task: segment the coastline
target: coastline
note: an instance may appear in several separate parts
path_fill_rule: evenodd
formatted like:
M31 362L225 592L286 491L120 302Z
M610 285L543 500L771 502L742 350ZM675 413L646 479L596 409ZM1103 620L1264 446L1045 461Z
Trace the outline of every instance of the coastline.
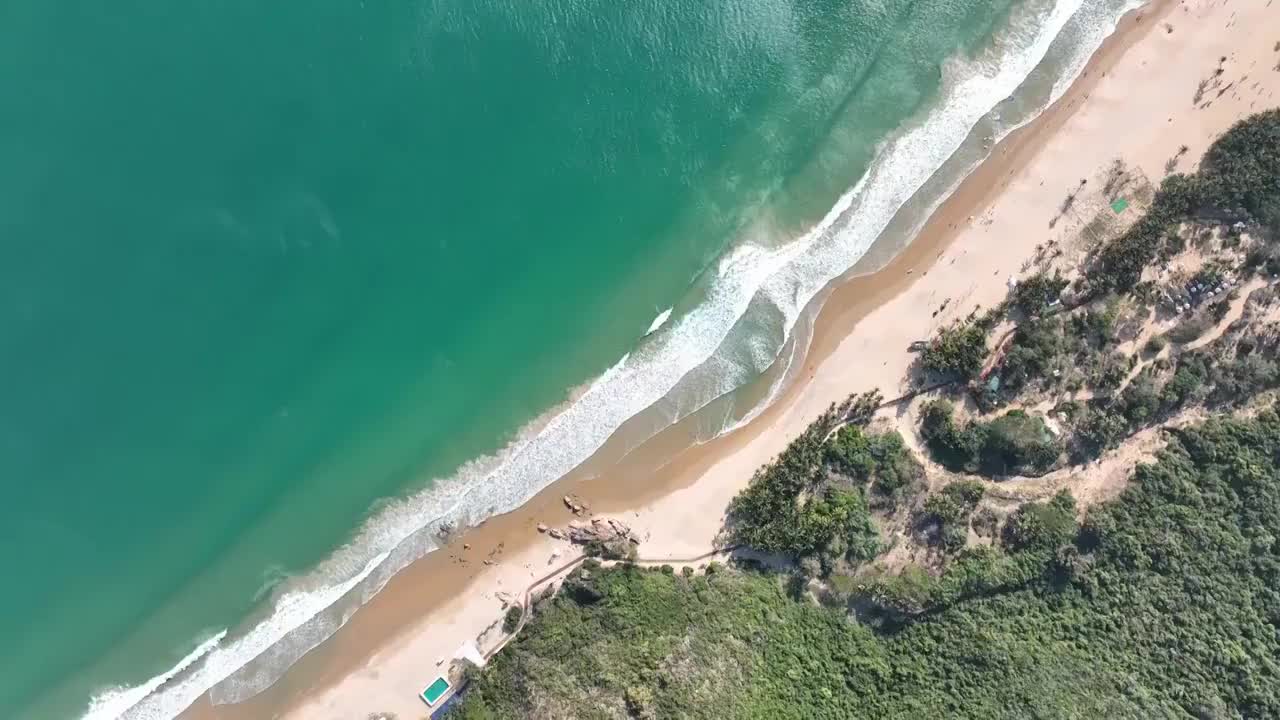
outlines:
M854 392L878 387L893 396L910 358L904 346L979 304L987 306L1003 298L1006 280L1047 236L1042 217L1076 181L1120 153L1158 180L1160 166L1180 142L1191 145L1193 157L1235 117L1229 102L1201 112L1189 106L1196 79L1185 71L1241 40L1216 27L1232 4L1156 2L1126 16L1067 92L1030 124L1010 134L931 216L923 231L884 267L869 275L861 262L835 288L824 293L802 374L769 409L739 431L683 450L663 463L667 444L679 446L678 431L659 437L600 476L599 468L585 467L551 485L518 510L488 520L402 571L338 633L310 653L269 690L242 704L214 706L205 697L183 717L364 716L377 710L421 714L425 709L412 694L439 671L434 663L501 617L496 591L515 592L529 577L545 573L553 547L572 552L535 531L537 522L559 525L571 518L559 499L568 492L583 497L598 514L619 516L649 538L642 547L644 555L694 555L706 550L719 528L724 506L762 462L766 462L831 402ZM1114 68L1140 78L1147 60L1159 58L1186 36L1200 39L1195 56L1158 63L1158 77L1142 80L1180 101L1179 120L1145 138L1107 137L1106 122L1133 112L1122 79L1106 79ZM1153 32L1166 16L1179 26L1173 33ZM1212 15L1180 23L1176 10ZM945 311L930 314L945 297L951 300ZM1005 235L1008 227L1034 229L1041 230ZM1143 109L1156 113L1158 102Z

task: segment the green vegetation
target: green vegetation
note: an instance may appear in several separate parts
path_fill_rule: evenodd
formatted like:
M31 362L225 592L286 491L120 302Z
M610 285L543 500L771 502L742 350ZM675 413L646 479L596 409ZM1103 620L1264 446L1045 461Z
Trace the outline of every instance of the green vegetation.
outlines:
M1255 349L1244 351L1237 345L1235 356L1216 362L1213 369L1214 384L1207 401L1214 405L1229 405L1253 398L1264 391L1280 387L1280 366L1276 361L1276 349L1273 345L1264 352L1260 352Z
M970 600L995 596L1044 581L1057 579L1064 561L1074 568L1080 551L1073 544L1076 529L1074 500L1069 493L1062 492L1046 503L1028 503L1021 508L1005 524L1002 545L966 547L957 554L939 575L934 576L918 566L909 566L898 574L883 574L864 581L852 596L855 604L862 606L864 620L888 630L893 630Z
M1219 209L1232 210L1270 226L1274 230L1280 226L1280 188L1276 185L1280 174L1280 109L1273 109L1250 117L1236 124L1211 146L1202 160L1199 175L1204 202Z
M1222 419L1178 432L1156 463L1137 468L1133 481L1117 500L1093 510L1078 529L1070 495L1023 507L1006 521L999 546L963 549L937 576L917 567L865 581L853 594L863 620L851 619L845 606L826 607L789 598L776 575L721 570L691 577L625 567L576 573L517 639L475 676L465 700L450 717L470 720L540 718L903 718L926 717L999 718L1216 718L1280 716L1280 466L1280 419L1270 409L1251 420Z
M1077 531L1075 502L1072 496L1065 491L1055 495L1048 503L1028 503L1019 508L1005 525L1004 540L1006 547L1013 551L1032 550L1055 552L1073 542Z
M899 433L894 431L879 434L866 432L863 428L856 425L847 425L839 430L826 444L825 459L830 468L859 482L869 485L875 494L891 499L896 498L916 483L923 475L923 468L913 456Z
M1020 326L1015 333L1010 346L995 374L1000 380L1000 387L991 393L993 401L1001 397L1012 398L1029 386L1045 382L1057 374L1061 375L1064 368L1060 367L1066 360L1067 343L1061 320L1046 319L1029 321Z
M921 433L935 461L952 470L991 475L1036 474L1045 472L1055 464L1060 453L1059 445L1042 418L1029 415L1021 410L1012 410L990 421L973 420L962 427L955 422L953 405L944 400L933 400L922 409Z
M519 606L514 605L509 607L504 615L502 629L505 634L510 634L516 631L519 626L523 616L523 609Z
M774 461L758 470L748 487L730 505L731 535L735 542L797 558L817 558L825 574L841 564L855 565L874 556L879 549L879 535L871 520L865 484L871 480L889 495L903 488L918 472L899 437L866 435L860 427L846 426L828 442L827 438L840 419L873 404L865 396L850 399L840 408L833 408L798 437Z
M996 380L974 388L975 399L985 412L1014 401L1025 392L1036 390L1075 390L1090 384L1106 391L1117 388L1129 372L1128 359L1115 353L1117 329L1125 303L1118 296L1107 295L1064 315L1033 319L1020 324L1015 331L1004 354L990 375Z
M924 505L924 511L931 519L941 522L952 522L968 518L984 495L986 489L980 482L969 480L961 480L949 484L939 491L929 496Z
M1012 471L1023 474L1047 471L1057 460L1061 448L1041 417L1029 415L1021 410L1012 410L987 423L985 439L980 455L981 465L1004 475Z
M947 552L957 551L967 543L970 517L985 493L985 488L980 482L969 480L962 480L948 484L942 489L926 498L923 508L925 522L936 527L936 539Z
M1213 318L1204 313L1197 313L1184 318L1173 328L1166 333L1166 338L1171 342L1178 344L1185 344L1193 341L1204 335L1214 324Z
M958 471L974 471L977 467L977 459L984 439L975 428L972 432L969 427L962 428L956 424L954 406L946 400L936 399L925 404L921 413L921 434L935 461L950 469Z
M1082 462L1098 457L1103 452L1119 445L1125 438L1142 429L1166 420L1176 413L1191 407L1232 408L1250 402L1266 391L1280 387L1280 365L1274 360L1280 339L1264 331L1225 338L1196 351L1183 353L1176 358L1169 373L1160 373L1154 368L1145 368L1115 396L1099 398L1087 403L1066 403L1057 410L1067 421L1070 431L1066 441L1072 462Z
M1037 317L1044 314L1053 304L1058 302L1062 291L1068 286L1068 281L1059 274L1051 276L1046 273L1041 272L1020 281L1014 288L1011 299L1012 305L1020 310L1029 317Z
M974 321L945 328L921 353L921 364L925 370L946 378L967 380L976 377L981 370L987 354L986 339L986 328Z

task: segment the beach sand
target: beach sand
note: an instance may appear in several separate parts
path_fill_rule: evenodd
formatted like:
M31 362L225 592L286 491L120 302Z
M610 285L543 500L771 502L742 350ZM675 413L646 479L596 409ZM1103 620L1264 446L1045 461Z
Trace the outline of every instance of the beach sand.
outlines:
M990 307L1005 298L1008 277L1019 275L1041 244L1070 241L1099 209L1084 204L1061 214L1064 197L1078 188L1082 178L1096 184L1117 157L1158 185L1168 161L1187 145L1176 169L1188 171L1214 138L1243 116L1280 104L1280 7L1263 0L1157 2L1128 15L1070 90L1034 122L1009 136L937 211L912 243L880 271L858 277L859 268L825 297L799 378L768 411L740 430L694 447L661 436L621 463L589 468L554 484L517 511L488 520L400 573L335 635L300 661L274 687L245 703L215 706L204 698L183 715L192 718L365 718L376 713L395 713L401 720L425 716L429 710L415 694L445 670L461 646L488 630L482 650L499 640L503 594L515 599L529 583L577 554L575 548L537 532L537 523L563 527L572 517L560 499L570 492L588 502L593 513L626 521L643 539L641 557L695 557L711 549L723 524L726 506L759 466L772 458L833 402L854 393L879 388L887 398L900 394L913 357L906 347L978 307ZM1219 81L1193 103L1201 80Z

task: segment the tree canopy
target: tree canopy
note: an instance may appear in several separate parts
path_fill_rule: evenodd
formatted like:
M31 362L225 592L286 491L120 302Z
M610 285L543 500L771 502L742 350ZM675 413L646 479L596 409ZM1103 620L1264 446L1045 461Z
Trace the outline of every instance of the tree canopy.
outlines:
M954 407L946 400L932 400L924 406L921 416L921 434L934 459L945 467L957 471L995 475L1043 473L1056 463L1061 452L1060 445L1041 417L1030 415L1021 410L1012 410L990 421L972 420L962 426L955 421Z
M970 322L949 327L939 332L938 336L926 346L921 355L921 363L925 370L950 378L967 380L977 376L981 369L987 353L986 340L986 330L976 323Z

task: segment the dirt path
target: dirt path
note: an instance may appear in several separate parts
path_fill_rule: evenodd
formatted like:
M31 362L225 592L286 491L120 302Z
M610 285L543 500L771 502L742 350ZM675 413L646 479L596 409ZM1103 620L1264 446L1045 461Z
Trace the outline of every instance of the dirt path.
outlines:
M1242 317L1250 295L1256 290L1266 285L1267 281L1261 278L1253 278L1239 289L1226 314L1211 330L1203 336L1183 346L1183 351L1192 351L1205 346L1220 338L1229 329L1231 325Z

